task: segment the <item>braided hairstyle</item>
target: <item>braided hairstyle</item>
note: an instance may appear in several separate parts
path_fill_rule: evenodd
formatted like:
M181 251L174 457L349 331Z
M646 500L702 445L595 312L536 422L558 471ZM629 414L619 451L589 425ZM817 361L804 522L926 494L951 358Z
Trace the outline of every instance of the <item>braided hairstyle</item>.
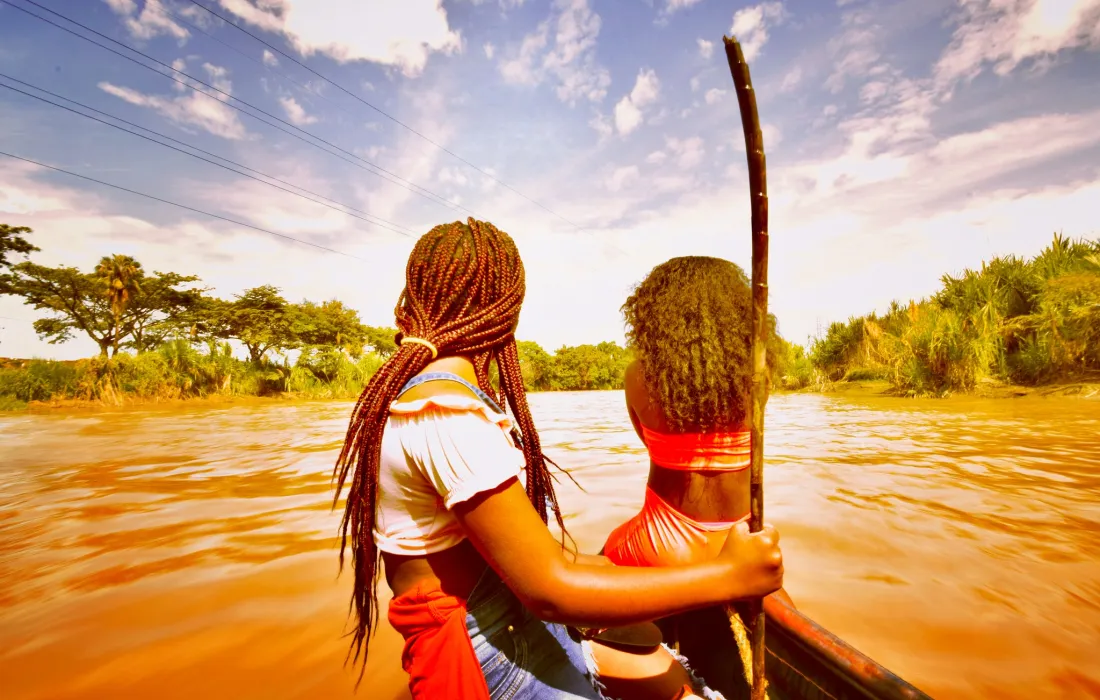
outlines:
M559 526L565 531L547 464L528 408L514 334L525 292L524 268L512 238L492 225L469 218L467 224L457 222L437 226L418 240L407 263L405 287L395 310L398 343L405 336L427 340L436 347L440 356L465 356L472 360L480 388L500 404L489 378L490 365L496 361L500 387L518 427L512 437L526 458L526 493L545 523L548 502ZM421 344L402 344L368 382L353 410L347 434L334 471L338 481L334 507L352 471L341 529L341 569L350 532L354 578L353 604L356 620L350 652L366 661L366 646L379 618L377 591L381 555L373 539L382 436L392 403L403 386L433 361L431 350Z

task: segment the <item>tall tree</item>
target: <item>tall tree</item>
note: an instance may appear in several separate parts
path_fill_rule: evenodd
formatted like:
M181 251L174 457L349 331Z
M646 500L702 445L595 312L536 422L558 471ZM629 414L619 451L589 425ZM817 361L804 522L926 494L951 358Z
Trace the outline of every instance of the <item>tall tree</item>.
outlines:
M27 241L23 236L34 232L28 227L11 226L7 224L0 224L0 270L11 267L14 263L8 259L8 253L20 254L25 256L32 252L37 252L41 250Z
M535 341L517 341L517 347L521 370L526 390L539 391L554 388L555 376L554 358Z
M359 320L358 312L346 306L340 301L334 299L318 304L306 300L294 306L294 330L298 340L303 345L328 348L342 348L354 357L361 355L367 339L366 328Z
M25 261L12 267L14 274L4 276L0 293L23 297L25 304L38 310L52 312L57 316L36 320L34 326L38 335L52 344L62 343L74 337L74 331L81 331L99 345L101 355L106 356L116 342L114 316L108 298L103 292L102 280L98 276L86 274L73 267L48 267Z
M103 257L95 268L95 273L104 285L112 313L113 321L112 337L113 341L112 356L117 355L122 333L122 318L134 297L141 293L141 284L144 277L144 271L140 263L130 256L116 254Z
M198 277L156 272L152 277L144 277L140 286L123 282L123 288L129 292L121 304L113 298L102 273L85 274L72 267L49 267L26 262L13 266L13 274L0 276L0 293L23 297L24 303L38 310L52 312L55 316L37 320L34 326L40 337L53 344L66 342L81 331L99 345L101 354L105 356L119 347L129 338L127 345L140 352L151 349L173 333L185 333L190 311L201 302L203 290L187 288Z
M370 347L373 352L384 358L390 357L398 349L395 340L397 329L390 327L379 327L365 326L366 345Z
M131 299L121 320L121 337L129 337L126 345L139 353L154 349L170 337L195 337L194 327L196 323L195 314L206 298L203 293L208 290L200 288L183 287L198 281L198 277L170 273L154 272L152 276L143 277L140 293Z
M269 285L249 289L221 308L220 332L222 337L237 339L248 349L252 362L259 364L269 351L282 351L296 347L299 343L295 326L295 310L281 295L279 288Z

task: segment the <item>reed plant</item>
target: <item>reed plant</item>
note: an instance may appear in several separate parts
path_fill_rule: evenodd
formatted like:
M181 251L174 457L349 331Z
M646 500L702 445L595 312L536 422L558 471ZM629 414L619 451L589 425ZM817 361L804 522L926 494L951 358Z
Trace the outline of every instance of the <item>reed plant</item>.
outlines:
M903 305L896 302L881 316L874 313L830 325L827 333L811 345L811 364L831 380L887 377L901 394L920 396L937 396L970 391L985 380L1031 384L1073 380L1100 374L1100 241L1070 240L1056 233L1050 245L1029 261L1013 256L993 258L978 269L941 277L941 289L930 298Z

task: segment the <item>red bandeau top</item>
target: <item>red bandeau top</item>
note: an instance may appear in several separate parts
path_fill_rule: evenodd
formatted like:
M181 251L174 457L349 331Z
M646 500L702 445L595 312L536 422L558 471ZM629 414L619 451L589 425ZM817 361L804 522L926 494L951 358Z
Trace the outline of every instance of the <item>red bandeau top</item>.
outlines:
M667 434L652 430L642 425L642 435L652 462L664 468L689 471L740 471L750 467L751 433L747 432Z

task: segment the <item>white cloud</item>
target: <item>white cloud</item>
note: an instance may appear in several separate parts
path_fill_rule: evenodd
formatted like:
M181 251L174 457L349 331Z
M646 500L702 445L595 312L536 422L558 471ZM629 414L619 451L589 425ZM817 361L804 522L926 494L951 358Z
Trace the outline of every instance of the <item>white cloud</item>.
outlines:
M701 57L705 59L709 59L712 57L714 49L714 42L705 40L701 38L697 38L697 43Z
M163 35L174 37L182 45L190 35L186 29L175 22L167 13L160 0L147 0L139 12L136 3L132 0L104 0L112 10L123 18L123 24L131 35L136 39L147 40Z
M596 59L596 42L601 26L601 18L588 5L587 0L554 0L552 17L541 23L535 31L525 37L518 48L510 52L509 57L500 61L499 70L505 81L513 84L536 85L549 78L556 82L556 93L559 99L571 106L581 99L599 103L605 96L610 82L610 74ZM554 28L552 44L550 38L552 24Z
M355 178L351 186L363 204L362 208L386 220L398 221L415 229L414 222L426 223L426 218L449 217L441 220L453 221L466 215L452 210L434 206L405 187L375 179ZM444 90L422 90L410 86L397 96L404 106L409 119L403 121L421 134L444 147L448 147L456 132L456 126L448 108L449 96ZM402 130L385 151L385 168L412 183L426 183L434 179L440 171L441 151L437 148L425 148L423 140L413 132ZM415 197L415 205L409 204Z
M785 74L781 82L780 88L780 92L785 93L794 90L800 83L802 79L802 67L796 66Z
M279 102L285 111L290 122L296 126L304 126L316 123L318 118L308 114L302 106L293 97L287 96L279 97Z
M499 0L498 4L502 12L506 12L509 10L519 8L524 4L525 0ZM473 6L483 6L488 0L468 0Z
M734 15L730 32L740 43L746 61L751 62L759 55L768 38L768 29L772 26L779 24L786 18L787 14L782 2L765 2L760 4L738 10Z
M714 105L721 101L726 92L724 89L712 88L705 93L704 99L707 105Z
M641 124L643 119L641 110L630 101L629 96L622 99L616 106L614 110L614 119L615 127L620 135L625 135L631 133Z
M263 49L262 59L264 64L270 67L274 67L279 65L278 59L274 53L267 49Z
M222 96L215 97L192 90L175 97L165 97L148 94L104 81L97 84L100 89L131 104L152 109L180 126L194 126L226 139L238 140L247 137L247 132L239 117L239 113L226 105ZM206 62L203 67L208 76L210 84L229 94L233 93L226 69Z
M495 46L490 42L486 42L483 46L483 50L485 55L487 59L492 60L494 56L495 52Z
M623 189L624 185L639 177L639 171L637 167L632 165L623 167L617 168L608 180L606 186L609 191L617 192Z
M0 181L0 213L24 216L34 214L71 211L78 208L79 197L73 192L34 180L33 175L40 173L42 169L27 163L17 161L5 163Z
M692 92L697 92L699 89L701 84L701 80L700 76L693 76L690 81L690 88Z
M644 109L658 100L660 88L660 82L655 72L651 69L641 69L637 77L634 87L629 95L624 96L616 106L614 112L615 127L620 135L627 135L636 129L642 122Z
M679 11L692 7L703 0L666 0L663 8L661 12L661 17L658 23L662 23L669 16Z
M780 129L773 124L764 124L761 128L762 135L766 150L773 153L779 146L783 139L783 135Z
M663 151L654 151L649 154L646 158L646 162L652 164L659 164L664 162L667 158L667 154Z
M604 114L596 113L587 124L596 131L602 139L609 137L614 133L614 126L611 119Z
M703 148L703 139L699 137L693 137L682 139L671 137L666 137L666 148L676 159L677 164L684 169L692 168L701 163L705 155Z
M437 178L441 183L454 184L460 186L466 185L469 181L465 174L458 168L445 167L440 170Z
M1061 157L1100 146L1100 132L1095 129L1100 111L1073 115L1055 114L1012 120L938 141L925 141L920 148L881 148L882 141L860 137L860 127L840 126L852 129L853 136L845 153L833 158L801 163L783 172L788 183L801 182L809 186L786 188L797 196L801 205L816 210L836 206L860 200L858 209L875 212L876 216L898 219L902 212L914 212L940 199L954 197L987 183ZM1007 143L1013 144L1012 148L997 147Z
M845 27L841 34L827 42L833 69L823 85L833 93L840 93L849 79L858 79L867 77L876 66L880 65L881 57L879 27L872 22L868 13L857 11L853 11L843 15L842 22Z
M366 61L399 68L406 77L420 76L432 52L449 55L462 50L461 34L451 28L441 0L300 0L265 0L255 3L245 0L218 0L224 8L252 26L285 36L294 49L305 56L323 54L338 62Z
M951 43L934 68L938 85L945 89L955 81L973 79L990 64L997 75L1005 75L1029 60L1041 68L1061 51L1081 47L1100 50L1100 0L961 0L958 21Z
M539 67L536 63L539 59L541 51L546 47L548 38L548 25L544 24L538 30L524 37L518 49L512 53L512 57L501 61L499 65L499 71L506 82L514 84L537 85L543 78Z

